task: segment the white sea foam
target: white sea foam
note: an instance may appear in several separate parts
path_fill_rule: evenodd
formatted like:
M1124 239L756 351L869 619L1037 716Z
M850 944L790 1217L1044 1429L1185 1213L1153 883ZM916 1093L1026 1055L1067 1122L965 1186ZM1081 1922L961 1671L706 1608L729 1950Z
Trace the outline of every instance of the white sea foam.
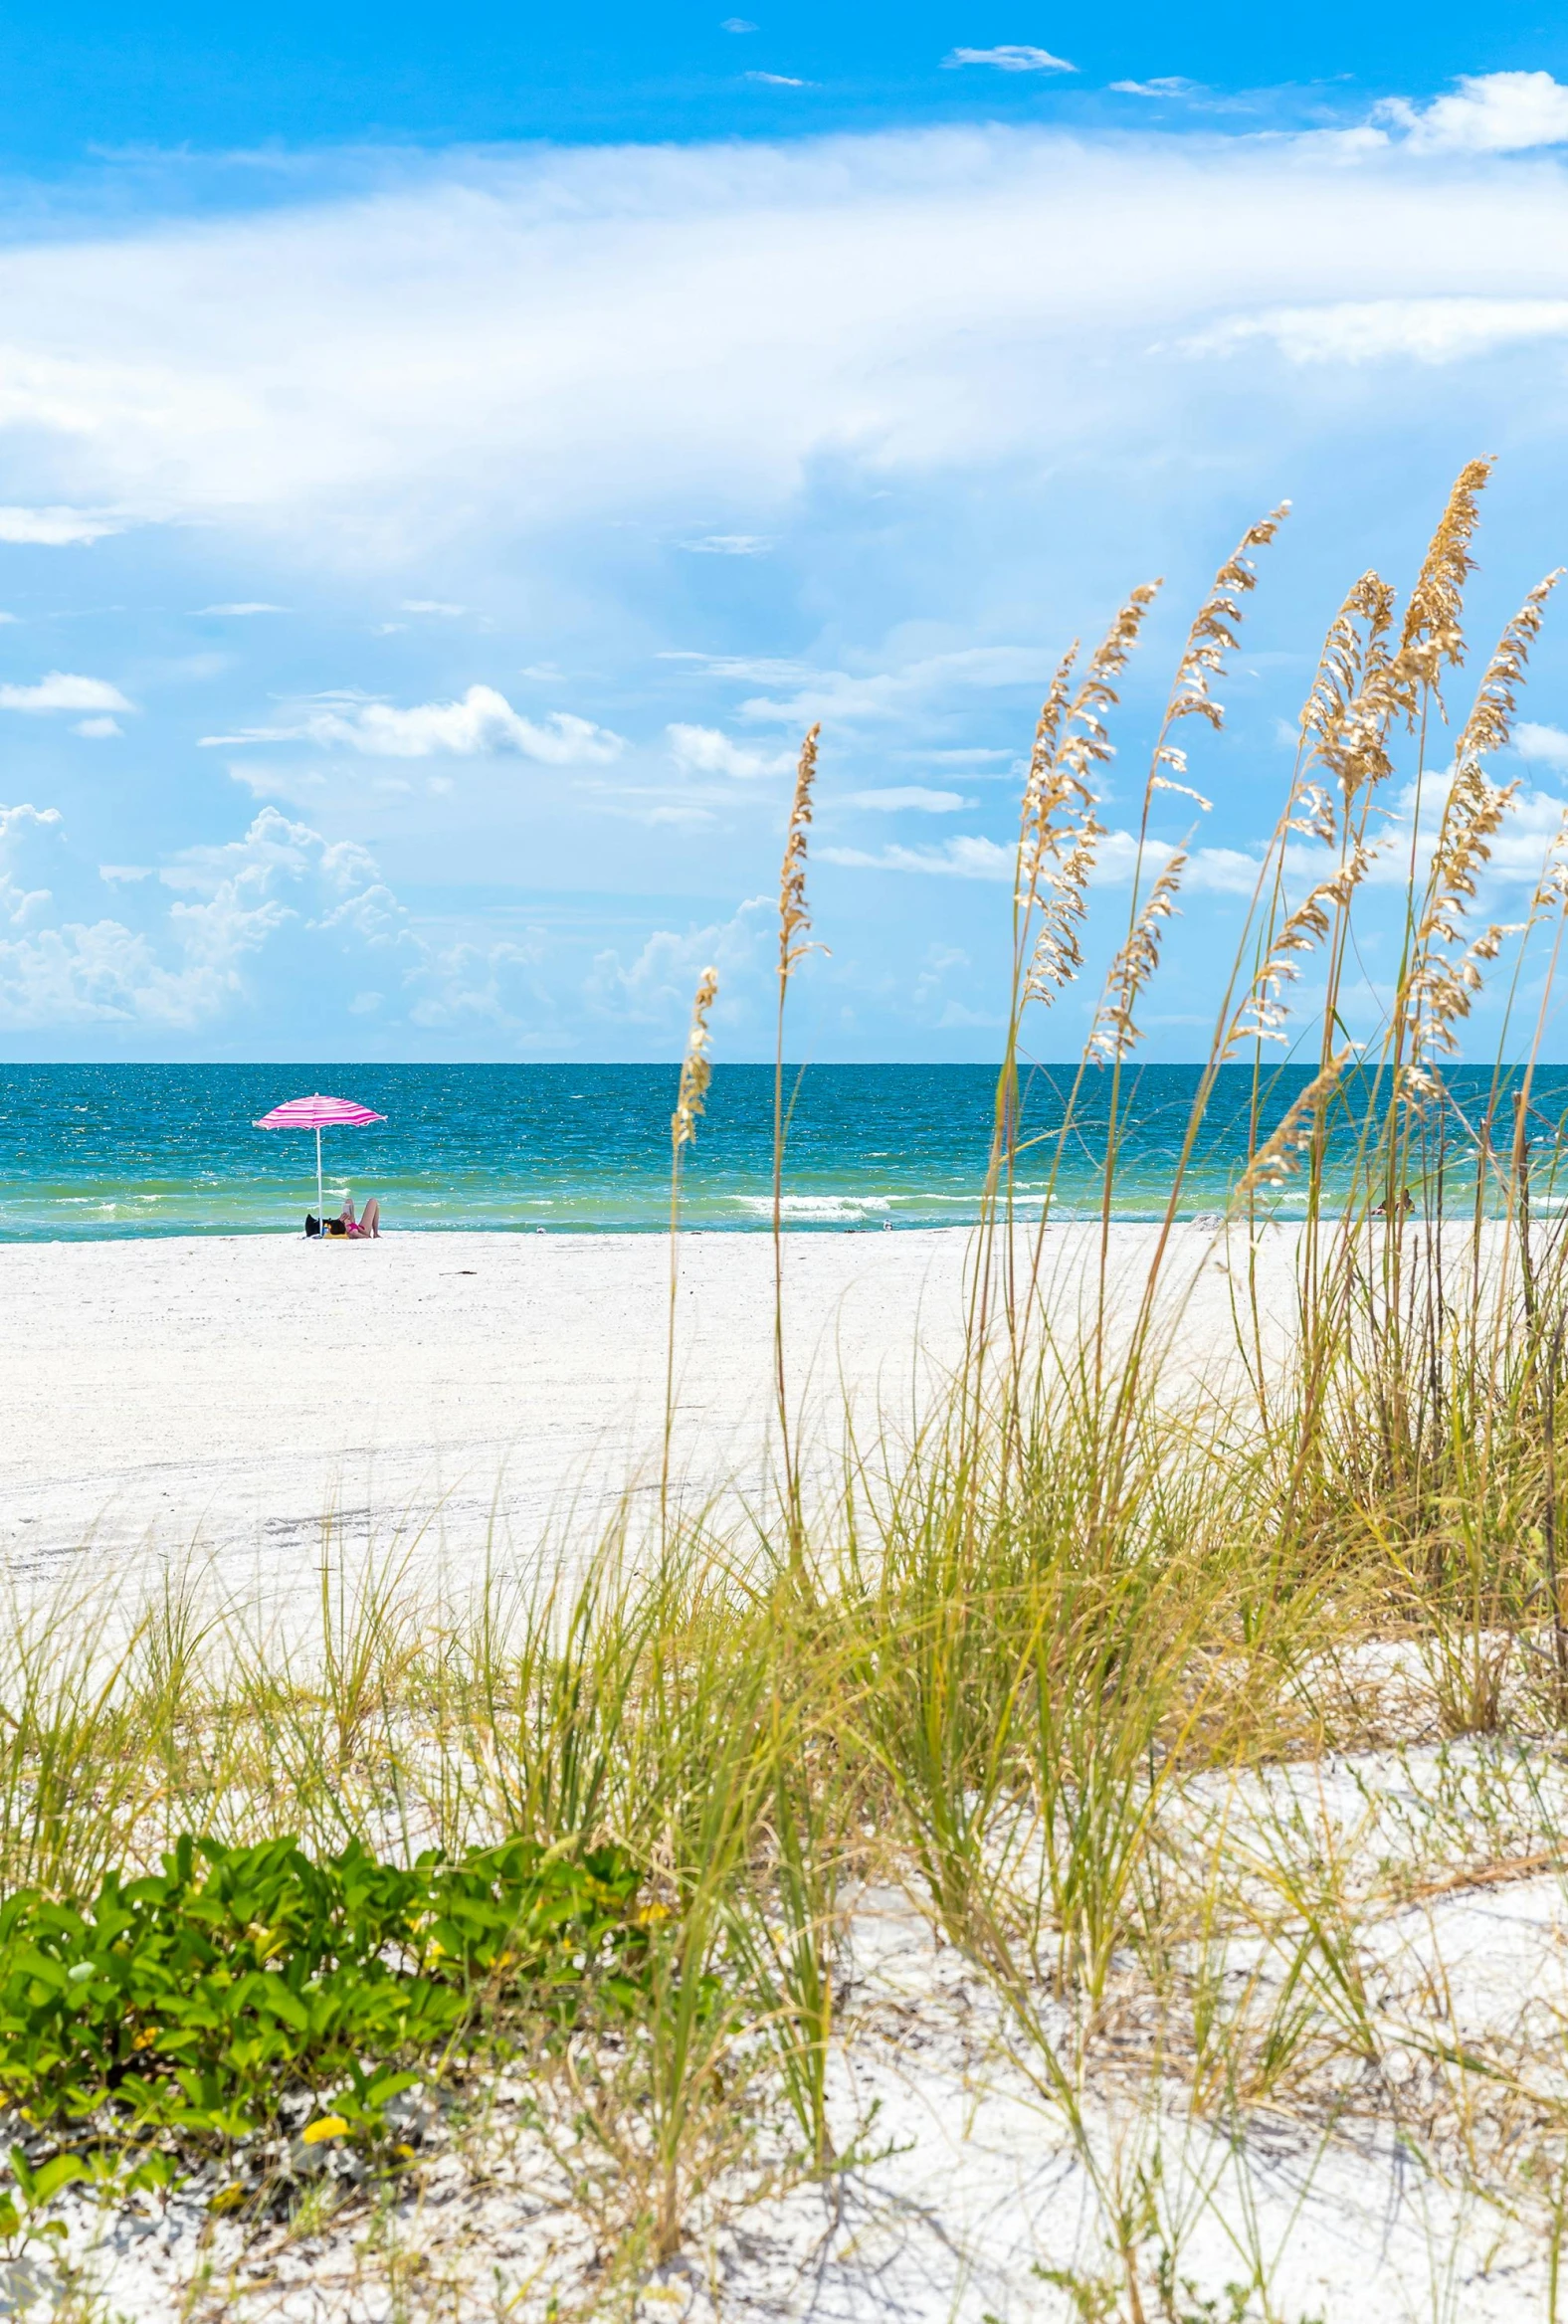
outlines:
M852 1197L836 1196L784 1195L780 1204L781 1215L788 1218L803 1219L854 1219L870 1213L882 1214L891 1208L890 1199L879 1196ZM772 1197L738 1196L731 1199L754 1216L770 1216L772 1209Z

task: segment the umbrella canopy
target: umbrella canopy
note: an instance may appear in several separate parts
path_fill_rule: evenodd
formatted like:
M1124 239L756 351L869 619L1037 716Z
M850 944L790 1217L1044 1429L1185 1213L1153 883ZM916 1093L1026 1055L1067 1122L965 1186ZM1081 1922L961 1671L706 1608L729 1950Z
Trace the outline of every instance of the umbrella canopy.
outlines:
M351 1100L317 1093L285 1102L254 1122L260 1128L313 1129L315 1133L317 1174L317 1214L323 1210L320 1133L323 1126L360 1126L387 1118Z
M285 1102L254 1123L256 1127L313 1129L335 1125L358 1126L387 1118L351 1100L332 1096L313 1094Z

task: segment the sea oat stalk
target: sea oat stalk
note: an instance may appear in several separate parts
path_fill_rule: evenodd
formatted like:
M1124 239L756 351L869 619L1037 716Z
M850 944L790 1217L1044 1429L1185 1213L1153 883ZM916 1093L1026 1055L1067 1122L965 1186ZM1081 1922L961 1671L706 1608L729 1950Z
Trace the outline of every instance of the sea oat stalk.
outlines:
M1189 631L1152 751L1135 847L1126 938L1114 956L1083 1056L1109 1064L1109 1079L1101 1189L1097 1313L1093 1356L1096 1396L1101 1384L1112 1191L1121 1132L1121 1087L1124 1063L1140 1037L1134 1014L1141 991L1157 968L1165 922L1173 917L1188 858L1186 844L1167 850L1150 890L1143 892L1144 872L1151 851L1150 818L1157 792L1175 790L1195 799L1202 813L1209 803L1186 782L1187 758L1171 738L1181 720L1197 715L1218 731L1224 725L1224 709L1211 690L1229 656L1238 650L1244 599L1258 584L1254 550L1271 544L1289 511L1286 501L1249 528L1220 570ZM1141 1344L1156 1275L1174 1215L1174 1187L1152 1262L1133 1348ZM1196 1134L1198 1113L1195 1109L1183 1148L1182 1170Z
M782 1198L783 1160L789 1120L800 1081L786 1111L784 1100L784 1029L788 987L798 964L811 951L828 949L811 939L806 887L808 833L812 818L812 792L816 775L820 723L814 723L804 738L799 760L780 874L778 984L775 1066L772 1223L775 1286L774 1323L775 1383L791 1549L798 1551L802 1532L799 1477L791 1446L783 1331Z
M661 1527L668 1538L668 1501L675 1401L676 1326L679 1282L679 1236L682 1163L685 1148L695 1141L697 1119L703 1114L711 1076L710 1044L710 1016L719 989L716 969L710 966L702 971L695 991L671 1127L670 1282L667 1357L667 1386L661 1485Z

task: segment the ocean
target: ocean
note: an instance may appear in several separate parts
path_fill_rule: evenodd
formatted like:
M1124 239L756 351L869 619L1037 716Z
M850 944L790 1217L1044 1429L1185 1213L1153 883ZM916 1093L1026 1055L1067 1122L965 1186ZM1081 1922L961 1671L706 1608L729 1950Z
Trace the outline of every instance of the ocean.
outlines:
M285 1099L316 1089L353 1098L387 1116L385 1123L323 1134L327 1206L378 1195L386 1228L662 1232L669 1220L670 1115L678 1082L675 1065L61 1065L0 1066L0 1240L38 1241L297 1231L315 1200L313 1139L306 1133L258 1131L253 1120ZM812 1065L801 1078L787 1149L785 1212L792 1228L833 1232L970 1224L977 1216L997 1081L988 1065ZM693 1230L760 1231L770 1222L773 1071L767 1065L717 1065L696 1143L684 1156L683 1225ZM1129 1078L1130 1102L1116 1182L1115 1216L1133 1221L1162 1215L1199 1075L1198 1066L1145 1065ZM1183 1185L1181 1216L1221 1209L1245 1161L1253 1075L1241 1065L1224 1071ZM1074 1067L1034 1068L1023 1081L1018 1202L1039 1205L1053 1161ZM1086 1078L1076 1126L1058 1165L1054 1217L1097 1215L1106 1075ZM1450 1074L1456 1101L1444 1199L1469 1206L1468 1122L1483 1112L1491 1074L1474 1068ZM1568 1067L1545 1067L1536 1075L1534 1128L1541 1148L1556 1153L1568 1097ZM1283 1068L1264 1112L1266 1130L1307 1080L1306 1069ZM1276 1205L1287 1217L1298 1199L1288 1187Z

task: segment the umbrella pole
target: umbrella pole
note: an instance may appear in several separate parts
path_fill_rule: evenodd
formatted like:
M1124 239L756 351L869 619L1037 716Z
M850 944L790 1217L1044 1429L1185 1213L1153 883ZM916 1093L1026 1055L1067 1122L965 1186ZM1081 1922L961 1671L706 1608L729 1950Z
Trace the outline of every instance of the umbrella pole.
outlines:
M322 1188L321 1134L319 1123L315 1127L315 1138L317 1173L317 1216L321 1221L324 1231L324 1206Z

